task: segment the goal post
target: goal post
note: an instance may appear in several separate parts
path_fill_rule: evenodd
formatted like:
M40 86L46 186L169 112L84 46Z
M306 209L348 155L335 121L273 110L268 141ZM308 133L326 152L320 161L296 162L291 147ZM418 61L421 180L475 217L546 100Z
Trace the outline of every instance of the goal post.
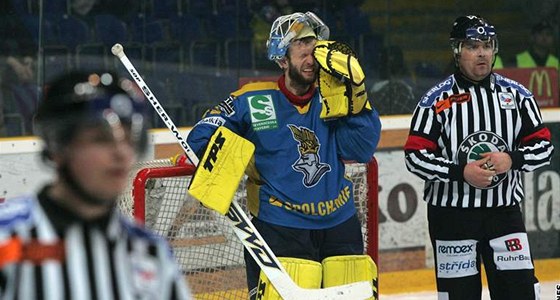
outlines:
M235 235L227 217L204 207L196 200L188 195L187 188L196 168L192 165L174 166L170 159L139 162L131 176L130 188L119 198L119 208L128 216L145 225L170 241L175 256L197 299L247 299L245 271L243 253L244 247ZM378 171L377 162L374 157L368 164L345 162L345 175L352 180L354 187L354 200L359 214L366 251L378 265ZM242 180L234 198L247 213L245 180Z

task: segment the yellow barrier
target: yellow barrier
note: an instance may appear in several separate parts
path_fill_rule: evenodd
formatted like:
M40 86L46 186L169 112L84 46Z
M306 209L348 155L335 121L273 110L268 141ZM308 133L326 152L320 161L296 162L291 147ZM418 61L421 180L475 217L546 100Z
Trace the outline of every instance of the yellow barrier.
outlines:
M386 294L409 293L427 291L436 291L435 277L433 269L421 269L419 270L402 271L381 273L379 276L379 292L382 294ZM554 281L560 284L560 259L542 259L534 262L537 279L542 282L549 281ZM486 286L485 274L483 269L482 273L483 281L483 285Z

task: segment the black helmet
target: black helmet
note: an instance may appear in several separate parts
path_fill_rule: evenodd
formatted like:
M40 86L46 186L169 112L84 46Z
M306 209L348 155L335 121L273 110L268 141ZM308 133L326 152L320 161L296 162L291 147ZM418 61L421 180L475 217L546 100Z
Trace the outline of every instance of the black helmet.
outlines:
M463 16L458 17L453 24L452 30L450 33L450 40L452 49L456 55L460 53L461 42L468 40L486 41L490 41L493 43L494 53L498 53L498 45L497 34L493 25L489 24L484 18L474 15Z
M138 152L142 153L145 148L147 139L144 111L145 105L144 99L134 92L134 84L127 79L121 80L114 74L108 73L90 73L77 71L66 74L54 80L47 88L45 96L39 106L35 118L35 126L36 132L45 142L46 154L59 151L60 147L70 142L81 129L92 126L105 126L110 129L120 124L130 128L131 139L138 148Z

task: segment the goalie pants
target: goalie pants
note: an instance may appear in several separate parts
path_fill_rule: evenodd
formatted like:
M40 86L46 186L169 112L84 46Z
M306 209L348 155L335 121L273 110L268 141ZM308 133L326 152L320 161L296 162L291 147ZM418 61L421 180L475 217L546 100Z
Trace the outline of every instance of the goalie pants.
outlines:
M292 257L312 260L320 262L325 258L332 256L343 255L362 255L364 251L363 239L361 231L361 225L356 214L346 221L332 228L316 230L300 229L280 226L271 224L260 220L254 217L252 222L263 238L277 257ZM248 290L251 291L257 287L260 272L260 268L247 251L245 250L244 256L245 258ZM253 294L250 299L256 299Z
M507 207L464 209L466 208L453 208L437 207L429 205L428 210L429 231L433 249L438 296L438 300L480 300L482 288L481 279L481 263L484 263L491 298L499 300L514 299L538 299L539 285L535 275L526 232L519 205Z

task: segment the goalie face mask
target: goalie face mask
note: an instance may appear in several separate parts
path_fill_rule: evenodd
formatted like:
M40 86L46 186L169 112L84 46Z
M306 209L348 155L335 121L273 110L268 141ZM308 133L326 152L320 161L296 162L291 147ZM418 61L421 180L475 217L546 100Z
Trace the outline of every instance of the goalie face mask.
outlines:
M314 36L319 40L328 40L330 33L328 26L318 17L314 13L310 12L302 13L298 12L292 14L279 17L273 23L266 45L269 60L277 61L285 57L288 48L293 40L299 39L310 36Z
M39 106L35 120L36 133L45 141L46 154L58 152L84 129L89 128L101 128L105 140L116 142L125 141L131 144L138 154L143 154L147 144L147 128L144 115L145 107L145 101L134 92L134 84L127 79L120 81L117 76L107 73L98 74L92 73L75 72L63 76L54 81L49 87L43 100Z

